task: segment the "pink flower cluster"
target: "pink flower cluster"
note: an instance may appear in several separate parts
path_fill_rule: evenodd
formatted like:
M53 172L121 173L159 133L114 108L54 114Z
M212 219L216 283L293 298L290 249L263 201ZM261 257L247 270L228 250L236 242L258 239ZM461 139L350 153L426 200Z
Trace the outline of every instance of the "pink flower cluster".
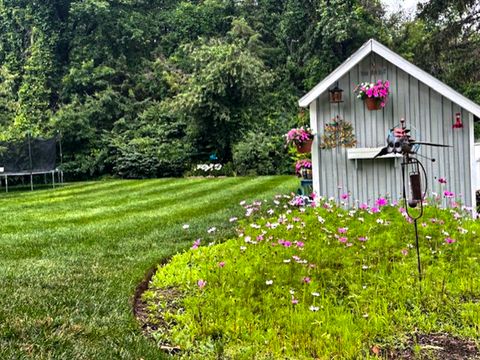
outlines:
M385 106L385 102L387 98L390 93L390 83L387 79L387 81L378 80L377 83L362 83L357 86L354 91L358 95L356 96L361 99L372 98L382 100L381 104L383 108Z
M297 175L299 175L301 170L304 169L311 169L312 167L312 163L309 159L298 160L295 166L295 170Z
M285 136L287 144L293 144L297 146L300 146L306 142L311 139L313 139L313 135L311 129L302 127L298 128L295 128L290 130Z

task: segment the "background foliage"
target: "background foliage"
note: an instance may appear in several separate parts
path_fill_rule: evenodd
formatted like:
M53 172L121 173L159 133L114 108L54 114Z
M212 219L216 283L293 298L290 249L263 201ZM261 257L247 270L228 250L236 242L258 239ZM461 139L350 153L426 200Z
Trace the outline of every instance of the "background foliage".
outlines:
M296 99L343 61L363 43L373 37L393 48L421 67L456 88L475 101L480 102L480 46L479 25L480 8L478 0L446 0L426 2L412 19L399 14L387 17L378 0L320 0L315 2L295 0L47 0L43 1L1 0L0 5L0 139L20 138L28 131L38 135L63 134L65 169L73 177L80 178L112 174L128 178L180 175L194 164L206 160L214 152L222 163L237 163L239 173L270 173L287 171L281 165L282 149L270 149L276 140L292 126L298 125Z

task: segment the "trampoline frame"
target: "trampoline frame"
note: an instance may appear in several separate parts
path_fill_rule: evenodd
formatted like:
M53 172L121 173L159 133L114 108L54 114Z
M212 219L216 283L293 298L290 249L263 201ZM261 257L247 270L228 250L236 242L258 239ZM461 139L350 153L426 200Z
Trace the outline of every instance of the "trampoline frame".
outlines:
M32 192L34 190L33 179L33 175L44 175L45 183L47 183L47 179L46 175L51 173L52 182L52 186L55 190L56 183L55 182L55 174L57 174L58 180L57 184L63 184L64 182L63 175L63 171L57 168L58 169L46 171L35 171L8 173L4 173L0 172L0 178L3 178L5 185L5 192L9 193L8 192L8 177L17 176L30 176L30 187Z
M17 176L30 176L30 187L32 192L34 190L33 179L33 175L44 175L45 185L47 182L47 175L51 173L52 183L52 187L55 188L55 174L57 174L58 180L57 184L64 184L64 178L63 171L58 168L51 170L33 170L35 169L13 172L3 172L3 168L1 168L0 175L0 179L4 178L5 186L5 190L8 194L8 177ZM55 140L58 142L60 159L60 167L63 163L62 138L61 132L59 133ZM28 132L27 136L30 166L32 169L32 161L31 140L31 136ZM0 187L1 185L1 179L0 181Z

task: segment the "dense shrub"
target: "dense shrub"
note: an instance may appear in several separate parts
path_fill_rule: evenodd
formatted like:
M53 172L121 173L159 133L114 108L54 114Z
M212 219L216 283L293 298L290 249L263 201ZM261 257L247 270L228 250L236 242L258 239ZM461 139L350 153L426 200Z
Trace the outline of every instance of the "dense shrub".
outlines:
M238 175L264 175L288 173L290 165L282 137L278 135L269 135L262 132L254 132L252 131L247 133L245 137L233 147L233 153L234 165Z

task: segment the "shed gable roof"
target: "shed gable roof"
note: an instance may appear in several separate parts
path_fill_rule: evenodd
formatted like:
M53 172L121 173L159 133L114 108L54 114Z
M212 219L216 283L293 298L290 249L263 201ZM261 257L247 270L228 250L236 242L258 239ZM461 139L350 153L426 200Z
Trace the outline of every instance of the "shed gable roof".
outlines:
M374 39L370 39L358 50L303 97L299 101L300 107L307 107L317 98L339 79L346 74L363 59L372 52L377 54L383 58L415 78L466 110L480 118L480 106L429 74L386 47Z

